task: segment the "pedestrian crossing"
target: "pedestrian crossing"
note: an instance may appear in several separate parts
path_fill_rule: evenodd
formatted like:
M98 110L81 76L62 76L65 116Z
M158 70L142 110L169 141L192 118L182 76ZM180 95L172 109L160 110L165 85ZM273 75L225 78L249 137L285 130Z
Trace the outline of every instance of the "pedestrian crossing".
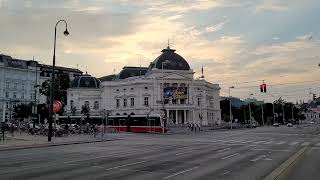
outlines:
M313 143L309 141L298 140L290 140L284 141L286 140L267 139L245 139L227 139L223 140L214 141L217 142L225 144L235 144L260 145L278 145L297 146L316 146L320 147L320 142Z

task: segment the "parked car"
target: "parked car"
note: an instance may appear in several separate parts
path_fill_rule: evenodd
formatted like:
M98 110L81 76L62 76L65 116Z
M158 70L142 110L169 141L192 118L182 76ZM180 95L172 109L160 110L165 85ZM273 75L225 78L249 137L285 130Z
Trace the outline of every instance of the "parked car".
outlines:
M278 127L279 127L279 123L274 123L273 126Z
M287 126L288 127L292 127L294 125L292 123L288 123Z

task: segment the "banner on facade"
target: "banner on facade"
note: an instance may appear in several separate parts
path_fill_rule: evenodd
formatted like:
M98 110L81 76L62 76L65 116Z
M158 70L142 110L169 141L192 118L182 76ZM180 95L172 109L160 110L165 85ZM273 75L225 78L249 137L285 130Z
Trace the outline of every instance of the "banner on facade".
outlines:
M185 87L179 87L175 89L174 98L175 99L187 99L187 88Z
M164 89L164 90L163 94L164 98L170 98L170 97L174 99L187 99L187 87L167 87L165 88Z

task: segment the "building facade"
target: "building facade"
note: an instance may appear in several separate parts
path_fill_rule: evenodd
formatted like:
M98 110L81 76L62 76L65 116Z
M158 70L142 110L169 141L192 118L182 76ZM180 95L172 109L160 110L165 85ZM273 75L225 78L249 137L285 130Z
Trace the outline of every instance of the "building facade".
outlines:
M19 104L23 103L28 104L32 102L34 103L36 99L36 96L39 96L39 92L35 89L35 85L37 85L39 81L40 70L37 65L39 64L35 61L29 60L25 60L13 59L12 57L5 55L0 55L0 115L1 121L6 121L11 119L14 107Z
M140 115L155 114L167 117L169 123L179 124L194 123L205 125L216 125L221 123L220 100L220 88L218 84L213 84L207 81L203 78L199 79L194 79L194 72L190 67L186 60L169 47L162 50L162 54L151 63L149 67L124 67L119 74L102 77L98 79L87 74L77 77L72 81L71 88L67 90L67 97L68 101L67 108L67 113L80 115L84 106L89 107L90 111L90 115L101 115L101 111L108 110L113 115Z
M28 104L32 103L37 104L47 104L47 97L39 93L39 88L44 81L51 79L52 66L48 65L40 64L36 61L32 60L25 60L12 58L11 56L0 54L0 121L7 121L13 118L12 117L13 111L15 106L19 104ZM72 81L75 77L82 75L82 71L77 69L62 67L56 67L56 76L63 74L67 74Z

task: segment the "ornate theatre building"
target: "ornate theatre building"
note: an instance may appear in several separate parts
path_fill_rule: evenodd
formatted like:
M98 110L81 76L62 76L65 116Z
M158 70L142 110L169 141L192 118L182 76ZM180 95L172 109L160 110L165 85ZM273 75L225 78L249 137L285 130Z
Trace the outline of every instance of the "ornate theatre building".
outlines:
M173 124L178 124L195 123L206 126L216 125L221 123L220 101L219 91L220 93L220 88L218 84L211 83L205 80L203 76L198 79L194 79L194 72L190 67L187 61L168 46L167 48L162 50L162 54L150 63L149 67L124 67L119 74L106 76L99 78L93 77L87 74L77 77L72 81L70 90L68 88L68 95L67 114L80 115L84 106L90 108L90 115L100 116L103 111L108 111L112 116L135 115L158 115L161 117L167 117L167 122Z

